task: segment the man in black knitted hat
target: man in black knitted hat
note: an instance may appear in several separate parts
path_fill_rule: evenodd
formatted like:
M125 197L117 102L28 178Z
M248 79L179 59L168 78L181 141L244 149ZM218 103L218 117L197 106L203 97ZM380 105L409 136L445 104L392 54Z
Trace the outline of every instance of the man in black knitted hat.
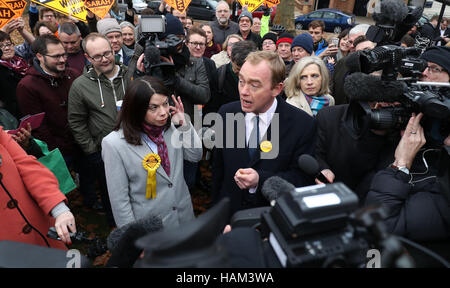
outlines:
M450 73L450 47L435 46L427 49L420 57L428 62L428 67L423 71L421 81L432 82L442 82L446 83L450 82L449 71Z

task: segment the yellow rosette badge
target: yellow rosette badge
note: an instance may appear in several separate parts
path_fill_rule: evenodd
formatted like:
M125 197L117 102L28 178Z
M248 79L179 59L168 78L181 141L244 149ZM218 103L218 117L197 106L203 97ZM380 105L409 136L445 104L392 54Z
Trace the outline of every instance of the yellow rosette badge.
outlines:
M154 153L152 153L145 156L142 163L144 168L148 172L146 190L146 198L149 199L155 199L156 197L156 171L159 166L160 166L161 160L158 154Z

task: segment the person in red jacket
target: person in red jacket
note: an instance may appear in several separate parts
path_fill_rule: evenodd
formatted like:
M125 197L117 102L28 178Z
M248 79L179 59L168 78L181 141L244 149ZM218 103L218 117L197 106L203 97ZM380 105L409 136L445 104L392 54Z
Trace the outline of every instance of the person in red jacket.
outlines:
M0 202L3 206L0 210L0 240L7 240L51 247L66 250L64 243L71 243L69 231L76 232L75 219L66 204L67 199L59 189L58 181L51 171L23 150L15 140L0 127ZM63 242L50 239L45 236L51 226L55 226L57 233Z

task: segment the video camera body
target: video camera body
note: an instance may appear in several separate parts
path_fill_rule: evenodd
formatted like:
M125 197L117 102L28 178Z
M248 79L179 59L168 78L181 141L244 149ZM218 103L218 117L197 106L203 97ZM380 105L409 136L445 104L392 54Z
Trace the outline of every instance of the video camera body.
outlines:
M161 56L168 58L176 54L177 52L177 47L183 42L176 35L170 34L164 37L166 38L162 40L158 39L166 32L166 19L164 15L142 15L141 17L139 29L139 38L138 42L144 49L144 65L146 75L155 77L163 81L165 85L170 91L174 91L175 65L168 62L161 62Z
M423 7L408 7L401 1L387 0L381 2L381 11L387 14L375 13L373 17L376 22L376 26L371 26L366 34L367 39L377 43L377 47L372 50L359 51L349 55L346 64L352 72L363 72L350 75L345 79L344 89L351 100L359 101L364 112L369 117L370 128L381 130L397 130L404 129L413 113L423 112L425 116L422 122L428 140L441 146L444 139L450 132L450 85L446 83L419 82L422 73L428 66L426 60L418 58L423 50L419 48L406 48L394 45L419 19L423 11ZM395 107L383 107L373 111L366 102L381 102L396 103ZM364 75L381 70L381 80L371 75ZM402 78L397 77L400 73Z
M232 231L237 228L244 227L257 228L264 243L270 247L266 258L271 267L283 267L287 268L300 267L366 267L368 261L367 254L370 249L386 250L381 260L382 267L412 266L410 259L405 258L401 249L401 245L386 232L383 220L387 217L382 207L369 207L358 210L359 201L357 195L342 183L323 184L297 188L280 177L274 176L266 180L262 188L263 195L271 202L272 207L262 207L239 211L234 214L231 220ZM397 263L398 259L402 259L403 264Z
M372 245L367 236L367 232L359 228L351 222L351 215L358 206L358 197L342 183L337 184L321 185L310 186L308 190L295 190L290 193L286 193L277 199L276 203L270 211L263 212L261 218L261 238L267 238L275 253L282 267L361 267L367 262L366 254Z

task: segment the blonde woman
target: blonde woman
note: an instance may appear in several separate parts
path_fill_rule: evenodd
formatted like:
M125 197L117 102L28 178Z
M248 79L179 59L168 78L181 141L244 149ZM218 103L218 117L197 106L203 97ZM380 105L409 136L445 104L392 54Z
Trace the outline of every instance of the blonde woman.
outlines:
M329 72L323 60L316 56L306 56L308 57L301 58L293 67L288 77L285 82L285 87L284 92L287 98L288 103L303 110L314 117L321 108L328 106L333 106L335 102L333 97L330 95L329 85Z
M223 65L230 63L231 59L231 57L232 45L237 42L242 41L243 41L243 38L237 34L232 34L228 36L227 37L222 46L222 51L217 54L211 56L211 60L215 61L216 67L217 68L218 68Z

